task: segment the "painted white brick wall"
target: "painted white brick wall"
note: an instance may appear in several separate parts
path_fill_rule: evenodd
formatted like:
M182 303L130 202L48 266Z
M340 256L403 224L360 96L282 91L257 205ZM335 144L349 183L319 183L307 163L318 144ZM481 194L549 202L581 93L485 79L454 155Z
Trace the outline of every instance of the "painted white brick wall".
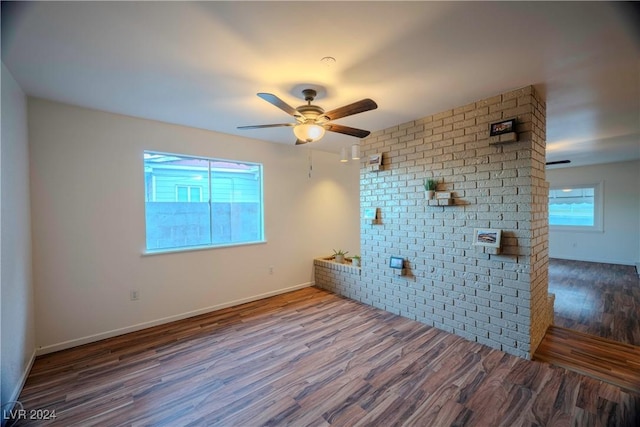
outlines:
M523 358L530 358L552 320L553 310L547 292L547 201L548 189L545 179L545 107L532 86L523 88L374 133L361 144L364 159L375 153L383 153L383 168L372 172L363 161L360 177L361 209L377 207L380 217L378 224L362 223L361 230L362 269L360 274L330 270L316 264L316 285L362 302L424 323ZM519 142L489 146L489 123L516 117ZM492 254L491 249L471 246L474 228L482 227L502 229L502 248L500 255ZM428 206L423 189L424 178L440 178L439 191L454 192L455 206ZM388 266L390 255L405 258L406 276L396 276Z

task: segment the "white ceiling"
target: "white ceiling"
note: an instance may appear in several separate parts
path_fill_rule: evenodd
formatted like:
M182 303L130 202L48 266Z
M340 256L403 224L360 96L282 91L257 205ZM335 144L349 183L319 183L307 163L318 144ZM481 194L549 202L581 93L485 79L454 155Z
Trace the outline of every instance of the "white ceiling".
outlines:
M562 2L320 2L54 2L2 3L2 60L28 95L96 109L288 144L295 143L290 127L237 131L236 126L291 122L289 115L255 96L257 92L271 92L295 107L303 103L301 89L308 86L320 89L316 103L328 110L365 98L375 99L379 109L336 120L339 124L376 131L533 83L547 101L547 160L571 159L571 166L640 158L640 46L633 14L619 4ZM358 139L331 132L313 148L336 152ZM333 56L337 62L329 68L320 61L322 57Z

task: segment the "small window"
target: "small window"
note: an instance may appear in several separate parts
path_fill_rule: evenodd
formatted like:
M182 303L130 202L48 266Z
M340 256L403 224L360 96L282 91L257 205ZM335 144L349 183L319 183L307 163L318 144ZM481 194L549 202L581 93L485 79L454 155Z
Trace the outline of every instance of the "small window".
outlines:
M264 242L263 218L262 164L152 152L148 151L144 155L146 238L146 248L148 252L155 252Z
M197 186L192 186L176 185L176 201L181 202L202 202L202 188Z
M600 184L595 184L591 185L575 185L551 188L549 192L549 224L551 229L564 230L602 231L602 197Z

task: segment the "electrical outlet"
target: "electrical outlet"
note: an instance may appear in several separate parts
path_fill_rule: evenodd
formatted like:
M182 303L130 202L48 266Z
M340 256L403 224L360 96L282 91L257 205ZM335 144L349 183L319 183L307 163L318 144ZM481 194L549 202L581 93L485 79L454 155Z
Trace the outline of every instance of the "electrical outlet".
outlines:
M138 290L131 290L130 293L130 299L131 301L135 301L139 300L140 297L139 292Z
M272 275L274 274L274 268L273 266L269 266L269 274Z

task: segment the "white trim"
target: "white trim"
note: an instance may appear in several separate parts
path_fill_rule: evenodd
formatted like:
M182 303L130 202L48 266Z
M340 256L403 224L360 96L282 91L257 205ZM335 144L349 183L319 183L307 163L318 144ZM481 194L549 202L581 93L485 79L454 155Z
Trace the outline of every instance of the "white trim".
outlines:
M151 321L141 323L88 336L41 347L35 351L38 356L94 342L124 334L141 330L148 328L208 313L218 310L286 293L313 286L313 282L308 282L298 285L232 301L188 312Z
M198 159L217 162L221 162L245 164L249 164L253 166L259 166L260 170L262 167L262 163L258 162L213 157L197 156L189 154L183 154L173 153L151 150L143 150L143 161L150 160L145 158L144 159L144 154L156 154L173 157ZM153 163L159 165L160 165L164 168L169 169L187 169L192 170L194 166L167 165L164 163ZM211 170L222 171L229 171L245 173L255 172L256 171L251 169L247 170L243 170L222 168L215 168Z
M23 389L29 374L32 368L36 358L37 354L37 350L35 348L31 356L26 368L22 374L18 383L14 389L9 400L7 400L7 403L15 402L19 400L18 399ZM3 408L1 409L5 411L1 416L13 409L14 405L11 405L11 407ZM2 422L5 421L3 416Z
M549 258L554 259L568 260L575 261L591 262L596 263L610 264L630 266L634 266L638 269L640 269L640 264L636 264L632 261L627 260L613 259L598 258L598 259L586 257L581 257L559 256L549 256ZM640 276L640 270L638 270L639 274Z
M605 229L596 229L589 226L575 226L557 225L553 225L549 224L549 230L554 232L558 232L585 233L598 233L603 234Z
M195 246L180 248L163 249L147 251L142 252L141 256L150 256L166 254L188 252L206 250L222 248L229 248L241 246L255 245L262 244L266 244L267 242L265 239L260 241L245 242L239 243L225 244L209 245Z

